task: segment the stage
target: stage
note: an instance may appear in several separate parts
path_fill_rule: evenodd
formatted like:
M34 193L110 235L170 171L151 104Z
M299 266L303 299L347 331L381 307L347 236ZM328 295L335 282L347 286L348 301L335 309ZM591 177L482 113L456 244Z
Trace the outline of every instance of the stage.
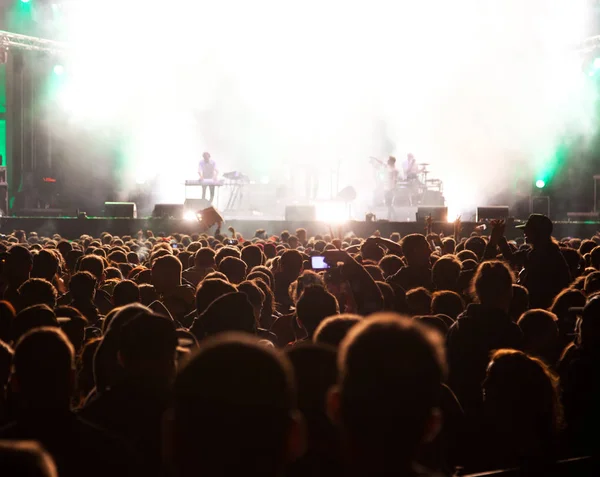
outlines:
M0 233L5 235L17 230L28 232L36 232L41 236L50 236L58 234L67 239L74 239L86 234L97 237L103 232L108 232L114 235L133 235L139 231L151 230L155 235L178 233L190 234L203 232L197 222L180 219L137 218L139 219L94 217L90 218L61 217L0 217ZM333 233L337 236L353 233L360 237L367 237L378 231L386 238L393 232L398 232L403 236L413 233L425 233L425 224L421 222L353 221L330 225L319 221L300 221L268 220L260 218L227 220L220 231L224 234L228 234L228 227L232 227L245 238L252 238L257 229L264 229L270 235L278 235L283 229L294 233L297 228L305 228L309 235ZM596 221L580 222L555 222L554 227L554 236L559 239L566 237L590 238L600 229L600 222ZM448 236L453 234L453 223L434 223L433 231ZM506 236L511 239L522 236L522 232L515 228L516 222L508 221ZM462 226L462 237L468 236L482 224L472 222L464 222ZM213 228L207 233L215 233Z

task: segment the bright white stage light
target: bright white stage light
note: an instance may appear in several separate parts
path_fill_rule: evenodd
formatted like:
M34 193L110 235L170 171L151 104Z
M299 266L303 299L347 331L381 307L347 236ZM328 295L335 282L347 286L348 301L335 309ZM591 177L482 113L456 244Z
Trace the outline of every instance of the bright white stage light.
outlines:
M332 201L328 202L324 202L316 205L316 216L317 220L331 224L340 224L349 220L349 215L347 207L345 203L337 201Z
M190 210L188 210L184 212L184 217L183 215L184 220L192 222L192 221L196 221L198 219L197 215L194 211Z

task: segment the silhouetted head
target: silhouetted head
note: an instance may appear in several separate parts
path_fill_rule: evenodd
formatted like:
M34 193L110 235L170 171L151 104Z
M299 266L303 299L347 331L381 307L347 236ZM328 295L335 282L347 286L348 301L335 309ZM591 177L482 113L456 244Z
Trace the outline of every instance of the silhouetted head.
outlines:
M458 293L451 291L438 291L433 294L431 305L431 313L435 315L441 314L446 315L455 320L464 310L465 306L464 300L462 298Z
M393 474L405 471L415 457L419 446L434 437L439 429L439 413L441 386L445 373L445 361L442 340L439 334L417 323L394 314L376 314L354 326L340 347L338 362L339 375L337 391L333 392L330 398L330 413L341 427L347 447L346 452L351 465L374 474Z
M487 261L480 264L474 277L472 283L472 291L477 300L483 305L504 310L508 313L513 295L513 286L514 278L511 271L503 262L497 261Z
M236 285L244 281L246 277L247 267L246 263L242 260L238 258L234 257L226 257L220 262L219 267L219 271L227 276L229 282Z
M19 405L38 409L53 408L69 409L71 396L74 389L74 350L64 333L57 328L43 327L30 331L20 338L16 345L13 362L14 371L13 382L13 390L18 396Z
M341 314L328 317L321 322L314 333L313 341L318 344L329 345L337 348L346 336L352 327L364 319L360 315L350 314Z
M486 378L483 384L484 402L488 416L492 416L499 432L505 429L514 433L520 432L531 437L532 432L542 438L548 438L557 433L562 421L562 408L560 402L558 390L558 380L541 360L531 357L520 351L503 349L494 352L487 370Z
M434 285L437 290L456 290L458 286L458 281L462 267L461 262L456 257L449 255L442 257L436 261L432 268L432 280Z
M422 234L411 234L403 238L401 244L404 256L409 266L425 267L429 267L431 251L426 239Z
M26 308L34 305L43 304L47 305L51 308L55 308L58 296L58 292L52 283L45 279L41 278L30 278L23 283L19 288L19 300L21 308Z
M179 374L175 382L172 418L170 433L165 440L170 447L168 451L175 476L208 475L237 476L247 474L249 468L263 476L278 476L287 462L295 458L302 452L303 440L297 415L293 373L291 365L283 355L275 350L261 345L249 336L229 334L206 341Z
M337 299L330 293L320 286L310 286L305 288L296 305L296 313L298 321L305 329L309 337L313 336L315 331L321 322L329 316L339 314L339 307Z

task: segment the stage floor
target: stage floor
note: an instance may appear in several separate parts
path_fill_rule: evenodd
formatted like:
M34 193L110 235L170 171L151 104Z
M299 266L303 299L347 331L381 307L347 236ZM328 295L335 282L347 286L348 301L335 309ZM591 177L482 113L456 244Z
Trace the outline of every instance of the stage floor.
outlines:
M155 235L161 234L184 233L188 234L202 232L199 223L178 219L141 218L137 219L119 218L92 218L80 219L72 217L0 217L0 234L8 234L15 230L34 231L43 236L58 234L65 238L74 239L86 234L98 237L103 232L108 232L114 235L132 235L141 230L152 230ZM393 232L398 232L403 236L413 233L425 233L425 224L416 222L362 221L349 221L339 224L329 224L318 221L287 221L259 217L253 218L227 220L222 228L222 233L227 234L227 228L232 227L245 238L253 238L257 229L265 229L269 235L279 235L284 229L294 233L297 228L305 228L309 235L332 233L337 236L353 233L360 237L368 237L378 230L385 238ZM554 227L554 234L556 238L571 237L590 238L600 229L600 222L590 221L588 222L555 222ZM434 223L433 231L448 236L453 233L453 223ZM480 224L473 222L464 222L462 226L462 236L469 236ZM515 228L515 222L511 221L507 227L507 237L512 238L522 236L522 231ZM213 227L209 233L215 232Z

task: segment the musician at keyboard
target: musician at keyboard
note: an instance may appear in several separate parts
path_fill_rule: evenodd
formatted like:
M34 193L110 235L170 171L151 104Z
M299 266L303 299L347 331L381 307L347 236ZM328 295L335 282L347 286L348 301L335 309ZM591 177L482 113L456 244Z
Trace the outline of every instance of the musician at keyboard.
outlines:
M202 199L206 199L206 189L209 188L209 200L212 204L215 192L215 184L217 180L218 171L217 170L215 161L213 160L208 152L203 152L203 159L199 163L198 172L200 181L204 183L202 186Z

